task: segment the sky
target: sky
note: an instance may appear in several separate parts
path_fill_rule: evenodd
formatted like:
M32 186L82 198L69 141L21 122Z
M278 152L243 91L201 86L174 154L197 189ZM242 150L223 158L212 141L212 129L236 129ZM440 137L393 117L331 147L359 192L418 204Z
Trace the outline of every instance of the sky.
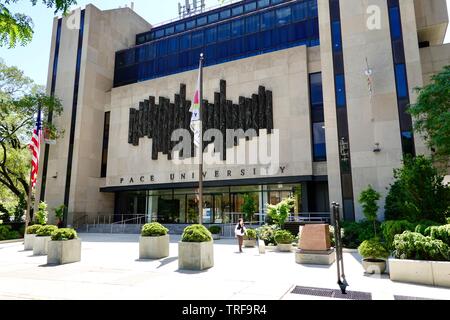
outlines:
M37 84L44 85L46 84L50 51L52 24L54 13L52 9L47 8L38 1L38 5L32 6L30 0L20 0L18 3L11 6L11 11L16 12L25 13L31 16L35 27L33 41L24 47L17 45L16 48L8 49L0 46L0 57L5 61L7 65L14 65L25 71L25 74L33 79ZM153 25L178 17L178 4L179 0L134 0L134 10L145 19ZM103 10L118 8L126 5L130 6L131 0L78 0L77 5L72 8L83 7L88 4L91 3ZM222 1L218 0L206 0L206 6L210 7L218 5ZM450 43L450 27L446 37L445 43ZM448 7L450 12L450 0L447 0ZM225 4L230 2L230 0L224 0Z

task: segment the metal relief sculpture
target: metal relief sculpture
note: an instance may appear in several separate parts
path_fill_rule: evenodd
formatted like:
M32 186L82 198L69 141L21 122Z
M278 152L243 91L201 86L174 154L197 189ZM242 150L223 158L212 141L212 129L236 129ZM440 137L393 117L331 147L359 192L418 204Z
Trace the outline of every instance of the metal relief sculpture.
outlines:
M139 103L138 109L131 108L129 115L129 126L128 143L138 147L140 138L147 137L152 140L152 160L157 160L159 151L167 156L170 161L172 156L171 151L176 144L170 140L174 130L185 129L191 132L193 146L193 137L190 128L191 113L189 111L192 102L186 99L186 84L180 84L180 94L175 94L173 103L167 98L159 97L157 105L155 97L151 96L147 99ZM224 138L228 129L236 130L241 129L245 131L253 128L259 137L259 130L264 129L270 134L274 128L273 119L273 103L272 92L260 86L257 94L253 94L251 98L239 97L238 104L233 104L232 100L227 100L226 93L226 81L220 80L220 92L214 93L214 102L210 104L209 100L203 100L202 118L203 122L203 133L210 129L217 129L221 131ZM226 149L231 148L238 145L239 141L236 137L234 141L223 141L223 150L219 150L222 159L226 160ZM194 157L194 147L189 155L180 154L181 157L186 158ZM204 150L211 142L206 141L203 146ZM248 141L253 137L247 137Z

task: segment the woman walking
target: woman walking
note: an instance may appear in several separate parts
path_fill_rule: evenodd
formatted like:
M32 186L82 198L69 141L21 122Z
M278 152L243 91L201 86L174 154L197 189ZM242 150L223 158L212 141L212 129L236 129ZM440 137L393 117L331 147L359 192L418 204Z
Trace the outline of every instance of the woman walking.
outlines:
M235 234L238 240L239 250L240 253L242 253L243 238L245 234L245 227L243 219L241 218L238 223L235 229Z

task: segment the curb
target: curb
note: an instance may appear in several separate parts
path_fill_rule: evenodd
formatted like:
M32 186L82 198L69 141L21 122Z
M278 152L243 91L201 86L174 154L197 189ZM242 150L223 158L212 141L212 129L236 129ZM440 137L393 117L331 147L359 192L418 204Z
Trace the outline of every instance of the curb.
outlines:
M15 243L24 242L24 239L23 238L21 239L10 240L0 241L0 245L1 244Z

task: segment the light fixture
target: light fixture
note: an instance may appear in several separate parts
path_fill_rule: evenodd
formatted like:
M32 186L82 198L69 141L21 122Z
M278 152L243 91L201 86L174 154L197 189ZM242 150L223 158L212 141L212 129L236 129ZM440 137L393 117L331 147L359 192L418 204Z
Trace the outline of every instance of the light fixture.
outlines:
M373 151L374 153L378 153L381 152L380 143L375 143L375 147Z
M58 177L58 172L56 172L55 176L51 177L54 179L57 179Z

